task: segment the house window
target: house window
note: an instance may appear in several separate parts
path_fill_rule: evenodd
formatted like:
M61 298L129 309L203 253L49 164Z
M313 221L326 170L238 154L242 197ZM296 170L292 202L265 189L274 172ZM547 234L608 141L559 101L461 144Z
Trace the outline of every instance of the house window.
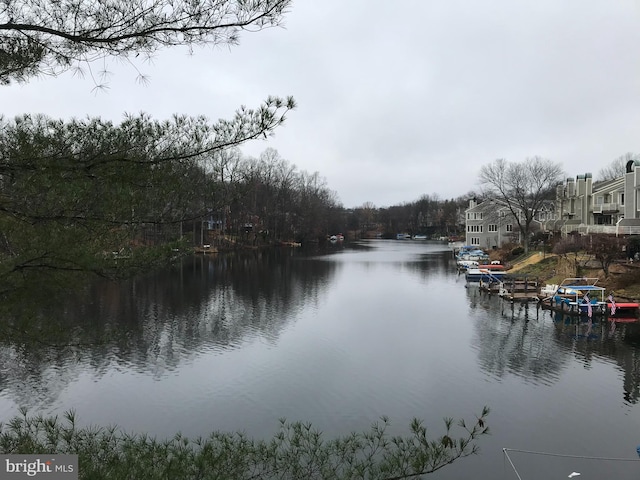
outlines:
M599 196L597 197L596 198L596 205L602 205L604 202L604 197L600 196Z
M468 225L467 228L467 232L480 233L484 232L483 231L483 226L481 225Z
M473 219L476 220L481 220L483 219L483 215L480 211L480 213L474 213L473 215Z
M489 224L488 227L488 232L497 232L498 230L498 228L496 224Z
M506 227L506 232L513 232L513 225L511 224L507 224Z
M620 204L623 205L624 205L624 198L625 194L624 193L620 193Z
M471 237L470 241L471 245L480 245L480 238L478 237Z

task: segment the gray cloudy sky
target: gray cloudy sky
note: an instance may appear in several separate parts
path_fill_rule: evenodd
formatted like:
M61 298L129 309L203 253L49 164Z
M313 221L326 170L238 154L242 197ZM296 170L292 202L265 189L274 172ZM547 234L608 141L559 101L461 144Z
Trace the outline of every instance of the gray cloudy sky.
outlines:
M124 113L146 112L161 120L175 113L207 116L213 120L230 117L239 105L256 106L269 95L293 96L299 104L273 138L245 145L243 153L255 156L268 147L275 148L285 160L308 172L319 172L347 208L370 202L379 207L411 202L426 194L452 199L478 187L479 168L499 157L518 162L536 154L561 163L568 176L597 171L625 152L640 152L640 4L638 0L529 0L295 0L282 28L243 34L239 47L196 50L190 57L184 49L164 50L149 64L137 65L151 79L147 85L138 84L134 67L110 63L109 91L95 94L91 78L81 79L68 74L52 79L38 79L26 84L0 88L0 112L7 116L35 112L61 118L98 116L120 122Z

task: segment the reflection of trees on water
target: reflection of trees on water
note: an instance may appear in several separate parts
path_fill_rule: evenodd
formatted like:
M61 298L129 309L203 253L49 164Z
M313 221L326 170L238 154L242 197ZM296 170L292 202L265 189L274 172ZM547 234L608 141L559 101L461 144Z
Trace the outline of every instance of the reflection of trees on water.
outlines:
M634 404L638 403L640 396L640 350L636 347L630 350L624 355L620 355L619 364L623 369L624 373L624 395L625 401Z
M476 285L468 284L467 289L468 306L473 312L476 333L473 347L478 350L479 364L482 369L497 377L502 377L509 373L523 377L528 381L546 384L556 382L561 371L574 357L589 368L595 357L602 357L617 364L624 373L624 400L629 403L637 403L640 396L640 323L615 323L565 315L547 310L541 310L536 303L525 304L513 303L480 291Z
M622 371L624 376L623 380L624 400L629 403L634 404L640 400L640 344L637 340L640 336L640 326L637 322L631 323L619 323L597 320L591 323L584 317L576 318L557 312L550 312L554 320L557 341L569 350L573 351L574 355L587 366L591 365L594 357L603 357L616 364Z
M420 276L423 279L436 276L440 277L458 275L456 268L456 261L450 251L439 251L437 250L431 253L422 254L416 257L416 261L404 261L399 264L399 268L405 269Z
M535 304L515 304L501 299L496 295L490 295L480 291L477 286L469 284L466 289L471 309L476 311L474 315L475 335L473 347L478 350L479 364L482 369L499 378L511 373L532 382L545 384L552 383L557 379L562 368L568 362L567 353L557 346L553 339L553 329L540 319Z
M37 352L26 352L24 347L19 345L3 344L0 348L0 393L8 392L17 404L42 407L53 403L68 384L79 376L84 368L76 360L78 355L69 350L59 351L53 351L49 348L42 348Z
M361 243L351 243L347 249L340 247L331 249L328 253L340 253L336 256L326 255L321 259L328 261L334 260L338 262L352 260L368 268L376 268L383 264L392 265L394 269L404 272L409 272L423 279L431 277L454 276L459 276L456 267L456 260L451 249L447 248L440 242L394 240L392 241L383 241L383 247L377 246L377 241Z
M100 377L115 365L153 374L159 377L176 368L180 362L201 352L232 349L257 336L273 343L305 304L316 302L337 267L334 263L306 261L302 255L290 248L267 252L256 251L214 256L200 256L184 259L173 267L138 278L120 282L98 281L89 285L85 291L71 296L63 305L42 307L42 312L36 319L23 320L14 331L21 333L5 337L0 344L0 391L10 387L17 404L33 404L34 398L43 404L51 404L65 386L90 366L92 376Z

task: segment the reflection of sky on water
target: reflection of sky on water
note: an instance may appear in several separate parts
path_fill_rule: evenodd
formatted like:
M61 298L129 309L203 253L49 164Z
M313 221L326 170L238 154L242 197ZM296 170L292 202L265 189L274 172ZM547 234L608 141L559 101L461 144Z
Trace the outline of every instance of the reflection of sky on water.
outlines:
M495 295L489 295L481 290L475 285L470 284L467 288L470 308L473 312L475 319L474 329L476 337L472 347L477 350L479 363L482 369L492 376L499 379L505 375L512 374L521 377L528 382L547 384L556 382L563 367L567 362L568 352L557 345L552 322L545 318L534 303L515 303L506 301Z
M485 404L493 408L489 420L493 435L481 443L483 454L437 474L435 478L472 478L479 470L493 478L502 473L501 447L564 450L567 445L588 452L615 443L637 442L638 356L637 329L631 325L591 324L555 317L548 311L511 303L483 293L456 273L451 252L443 245L375 241L366 248L336 250L325 257L290 250L225 257L197 257L171 269L123 284L95 284L89 300L70 304L59 322L84 346L59 349L5 342L0 349L0 416L4 420L22 404L44 413L76 408L81 422L103 424L116 423L129 430L145 431L168 436L179 430L188 435L205 435L212 430L244 430L255 436L271 436L280 417L311 422L329 435L367 427L381 415L390 415L394 432L404 431L413 416L422 417L434 432L441 433L442 416L473 417ZM600 432L597 443L591 432Z
M17 405L27 405L46 412L71 382L95 381L105 376L133 378L132 385L141 380L132 375L137 372L154 380L163 380L179 371L180 365L204 354L220 355L224 351L241 348L258 338L267 345L275 345L281 332L303 306L316 302L335 266L328 264L305 265L290 261L287 255L268 255L257 254L247 257L197 257L186 259L178 266L139 279L118 283L97 281L85 295L78 295L59 311L46 310L42 317L43 322L59 321L62 334L57 338L46 338L47 344L77 344L81 347L51 347L39 342L22 345L9 344L0 349L0 399L11 397L16 404L10 410L15 411Z
M563 313L540 309L537 304L511 302L483 292L474 284L468 284L467 293L470 309L476 316L476 340L473 346L478 352L479 364L489 375L500 378L508 374L516 375L534 383L549 384L559 381L563 371L575 362L587 369L594 368L594 362L603 362L616 365L624 375L624 402L637 403L640 367L637 363L638 349L630 345L627 339L636 336L640 328L639 324L615 323L567 315Z

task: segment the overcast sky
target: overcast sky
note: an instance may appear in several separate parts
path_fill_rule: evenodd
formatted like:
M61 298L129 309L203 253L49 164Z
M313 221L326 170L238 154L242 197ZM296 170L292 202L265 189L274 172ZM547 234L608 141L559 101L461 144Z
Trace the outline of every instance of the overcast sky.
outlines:
M302 171L319 172L346 208L370 202L379 208L414 201L427 194L447 200L478 189L479 167L501 157L518 163L536 154L560 163L568 176L597 171L625 152L640 152L640 6L639 0L539 0L531 1L495 0L295 0L282 28L243 34L238 47L198 49L190 57L184 49L164 50L151 63L137 65L151 80L145 85L137 82L134 67L110 63L109 90L95 94L92 80L66 74L56 78L31 80L28 84L0 87L0 113L10 117L24 113L42 113L59 118L97 116L119 122L125 113L146 112L161 120L175 113L228 119L241 104L256 108L268 95L293 96L299 105L270 139L244 145L243 152L254 157L270 146Z

